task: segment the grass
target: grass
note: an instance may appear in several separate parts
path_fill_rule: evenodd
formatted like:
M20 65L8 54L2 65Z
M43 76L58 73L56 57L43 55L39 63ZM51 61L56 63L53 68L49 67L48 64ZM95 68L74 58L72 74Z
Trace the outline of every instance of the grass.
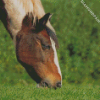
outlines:
M99 84L100 82L100 63L99 59L100 51L99 47L100 43L100 25L84 6L82 4L79 0L72 0L74 1L66 0L41 0L45 9L46 12L50 12L54 14L52 17L51 22L53 27L55 28L59 42L60 47L58 51L58 55L59 61L61 68L63 80L64 81L76 83L88 82L88 80L90 84L84 84L78 85L72 84L68 84L65 82L62 88L57 90L51 89L36 88L36 86L34 85L27 85L32 83L33 82L31 78L29 77L24 69L18 62L16 58L16 55L13 43L8 33L1 22L0 23L0 100L100 100L100 85L96 85L97 83L94 83L93 82L98 80ZM87 5L93 12L97 17L99 19L100 19L100 15L99 10L100 6L98 1L91 0L91 2L89 1L84 0ZM91 86L92 82L94 85L92 85Z
M100 100L100 86L98 85L90 85L92 84L85 85L81 85L69 84L65 84L67 85L63 85L63 87L59 89L53 90L55 89L51 89L45 88L46 89L40 88L36 88L35 84L34 86L32 85L22 85L24 86L20 85L11 86L7 85L0 85L0 100Z

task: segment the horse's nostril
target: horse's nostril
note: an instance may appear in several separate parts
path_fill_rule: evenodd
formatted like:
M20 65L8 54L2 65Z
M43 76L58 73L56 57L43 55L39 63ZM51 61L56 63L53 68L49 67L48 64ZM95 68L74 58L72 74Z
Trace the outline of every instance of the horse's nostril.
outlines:
M47 82L43 82L43 87L48 87L48 83Z
M57 82L56 86L60 88L61 86L61 82Z

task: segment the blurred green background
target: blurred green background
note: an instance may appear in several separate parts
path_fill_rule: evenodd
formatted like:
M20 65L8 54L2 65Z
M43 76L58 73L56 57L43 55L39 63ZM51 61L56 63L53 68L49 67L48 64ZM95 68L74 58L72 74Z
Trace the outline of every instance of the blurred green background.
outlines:
M53 14L51 21L52 26L55 28L57 36L59 41L60 47L57 51L58 51L58 56L61 69L62 72L63 84L70 83L80 84L83 83L88 83L99 84L100 82L100 23L98 23L88 10L83 5L80 0L42 0L42 3L46 12L54 13ZM14 47L12 39L11 39L9 34L4 27L1 21L0 24L0 84L26 84L33 84L34 82L28 75L24 68L17 61ZM88 7L89 7L99 20L100 20L100 1L98 0L87 0L89 1L84 0L84 1Z

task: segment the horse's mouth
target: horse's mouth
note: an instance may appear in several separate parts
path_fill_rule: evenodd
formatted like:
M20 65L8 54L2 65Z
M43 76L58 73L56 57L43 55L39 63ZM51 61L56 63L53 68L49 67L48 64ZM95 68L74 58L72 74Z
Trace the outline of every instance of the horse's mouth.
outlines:
M57 82L57 84L55 85L48 84L47 82L42 82L37 84L37 88L47 88L45 89L50 88L55 88L53 89L61 88L61 82Z

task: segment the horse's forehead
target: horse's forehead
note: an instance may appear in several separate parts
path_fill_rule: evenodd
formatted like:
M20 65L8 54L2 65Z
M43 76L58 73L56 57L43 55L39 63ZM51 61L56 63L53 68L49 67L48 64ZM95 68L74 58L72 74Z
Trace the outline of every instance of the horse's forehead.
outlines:
M49 27L47 27L45 29L40 32L41 35L44 37L45 40L49 41L49 42L52 45L52 43L54 44L54 46L56 46L58 48L59 47L58 40L57 40L57 37L54 31L51 30ZM40 37L41 38L41 36ZM52 41L51 40L52 39ZM52 41L54 41L52 42ZM54 42L54 43L53 42Z

